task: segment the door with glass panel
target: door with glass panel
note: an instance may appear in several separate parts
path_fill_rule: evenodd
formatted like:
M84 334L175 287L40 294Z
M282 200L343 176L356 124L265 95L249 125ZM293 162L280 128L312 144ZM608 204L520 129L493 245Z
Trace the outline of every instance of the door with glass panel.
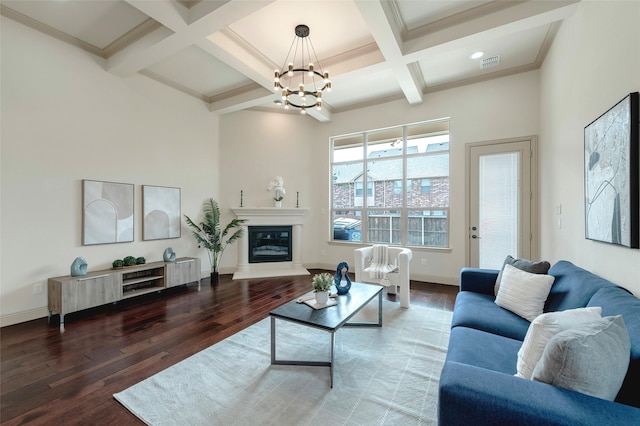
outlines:
M535 180L532 175L535 171L534 162L535 138L529 138L489 143L470 144L467 148L469 209L468 214L468 265L481 268L500 269L507 254L517 258L533 258L536 246L533 237L535 213L535 203L533 187Z

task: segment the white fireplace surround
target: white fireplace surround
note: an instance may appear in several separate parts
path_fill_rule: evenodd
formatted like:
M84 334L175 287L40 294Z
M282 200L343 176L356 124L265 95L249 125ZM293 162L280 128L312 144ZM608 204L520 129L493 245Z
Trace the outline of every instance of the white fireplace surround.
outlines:
M243 224L244 236L238 240L238 263L236 271L233 276L234 280L240 279L261 278L280 276L310 275L309 271L302 266L302 228L309 209L303 208L292 208L258 207L250 208L242 207L231 209L238 219L244 219L248 220ZM292 226L292 262L248 263L248 236L247 227L252 226L271 226L273 225Z

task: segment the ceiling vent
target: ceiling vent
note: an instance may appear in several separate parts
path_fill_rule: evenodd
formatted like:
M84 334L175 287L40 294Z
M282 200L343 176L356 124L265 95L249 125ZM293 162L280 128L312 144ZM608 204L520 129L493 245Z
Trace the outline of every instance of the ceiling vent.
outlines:
M485 58L480 61L480 69L484 69L496 66L499 64L500 60L500 55L496 55L494 56Z

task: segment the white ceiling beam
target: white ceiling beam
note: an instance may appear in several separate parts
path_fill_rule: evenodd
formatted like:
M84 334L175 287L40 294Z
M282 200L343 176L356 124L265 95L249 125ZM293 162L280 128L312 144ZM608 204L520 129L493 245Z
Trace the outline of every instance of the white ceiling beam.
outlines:
M274 99L273 93L261 87L257 87L257 88L230 96L222 100L212 102L208 104L208 109L212 112L220 114L225 114L234 112L253 107L261 106Z
M386 10L382 2L378 1L358 1L356 4L381 52L387 62L390 66L398 83L402 90L407 100L411 104L418 104L423 101L422 92L422 85L419 79L415 78L410 67L411 64L406 63L403 59L401 32L394 23L394 19L390 16L391 10Z
M157 1L139 0L124 0L129 4L175 33L187 27L189 19L189 10L176 1L165 1L161 2Z
M190 24L184 22L185 18L181 10L182 6L174 7L176 2L137 1L131 0L133 5L140 8L152 18L165 22L173 33L150 47L148 43L136 43L113 56L107 61L107 70L114 74L121 76L130 75L156 63L163 59L199 42L208 35L216 32L230 25L239 19L260 9L271 3L274 0L255 1L231 0Z

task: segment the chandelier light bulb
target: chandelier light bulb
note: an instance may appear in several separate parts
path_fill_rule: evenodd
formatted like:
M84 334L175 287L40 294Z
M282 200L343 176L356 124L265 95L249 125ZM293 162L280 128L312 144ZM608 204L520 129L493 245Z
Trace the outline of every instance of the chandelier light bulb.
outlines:
M314 73L314 68L313 63L309 63L308 74L309 77L313 77Z
M304 85L302 84L299 85L299 90L298 94L300 97L304 97L305 94Z
M278 70L275 70L274 75L274 82L276 82L276 83L280 81L279 77L279 73L280 74Z
M293 75L293 63L289 63L288 66L288 70L287 75L290 77L294 76Z
M319 112L322 108L322 104L321 101L318 101L316 105L316 108Z
M284 109L287 109L288 111L289 107L289 101L287 100L285 100L284 105Z
M306 108L302 108L301 110L301 114L304 115L306 115Z
M281 94L282 100L286 100L288 95L288 94L287 90L282 90L282 93Z

